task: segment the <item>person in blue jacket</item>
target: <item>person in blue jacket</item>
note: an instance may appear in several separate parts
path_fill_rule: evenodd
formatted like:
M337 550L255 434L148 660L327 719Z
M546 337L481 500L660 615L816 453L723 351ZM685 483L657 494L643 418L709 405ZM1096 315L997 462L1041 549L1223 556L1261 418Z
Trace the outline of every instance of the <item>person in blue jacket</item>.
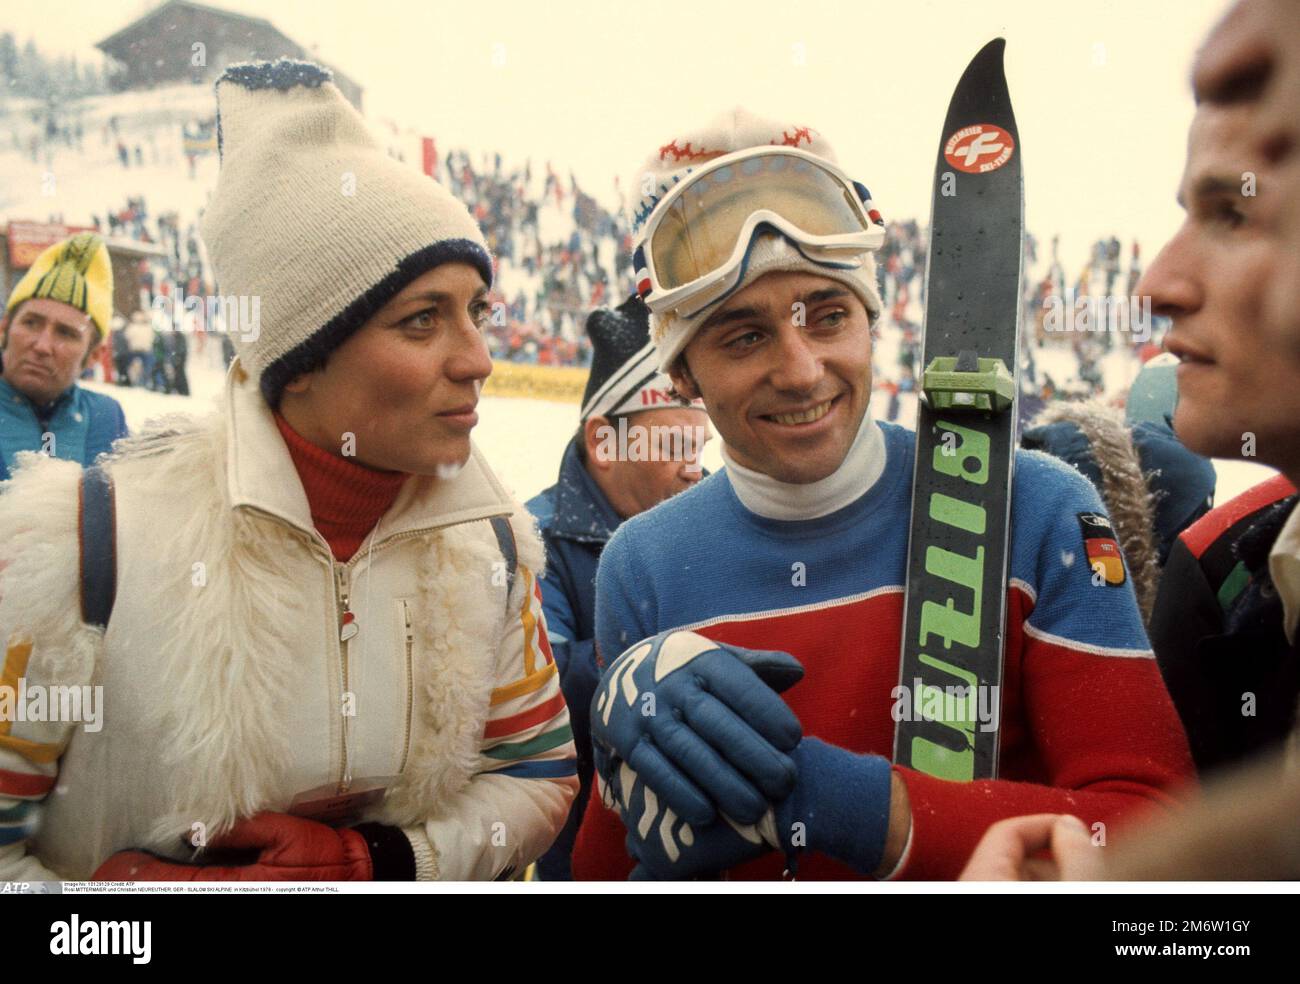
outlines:
M109 255L102 239L92 233L80 233L46 249L14 288L0 323L0 353L4 356L0 376L0 480L8 480L18 452L32 451L89 465L128 432L122 408L113 398L80 388L76 381L108 335L112 312L113 281Z
M684 402L672 392L670 379L657 370L648 328L648 309L635 294L615 310L597 309L588 317L586 329L593 347L593 363L583 397L579 428L565 449L557 482L530 500L526 507L537 520L547 553L546 575L541 579L544 612L566 702L571 709L581 788L565 828L549 852L538 861L538 873L543 880L570 880L570 857L577 827L586 807L593 769L588 720L582 711L589 707L600 674L594 655L595 579L600 553L621 522L690 487L706 474L699 461L703 445L711 436L707 415L701 404Z
M1054 402L1037 415L1020 439L1023 447L1047 452L1065 461L1088 478L1103 498L1131 571L1143 619L1149 621L1164 568L1179 535L1212 508L1217 479L1211 460L1185 447L1171 426L1178 400L1174 373L1178 360L1167 353L1149 361L1130 387L1123 413L1095 400L1080 403Z

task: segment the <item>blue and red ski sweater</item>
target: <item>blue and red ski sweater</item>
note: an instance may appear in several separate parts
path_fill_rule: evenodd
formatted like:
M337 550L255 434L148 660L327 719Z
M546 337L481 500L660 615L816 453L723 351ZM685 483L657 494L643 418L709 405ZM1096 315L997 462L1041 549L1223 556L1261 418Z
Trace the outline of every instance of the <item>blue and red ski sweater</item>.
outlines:
M1116 827L1156 805L1172 805L1179 788L1195 776L1186 736L1160 676L1117 547L1098 540L1096 518L1105 511L1089 481L1056 458L1022 450L1016 460L1001 722L1001 778L959 784L895 766L907 789L912 818L909 846L895 878L955 879L988 825L1005 817L1046 812L1075 814L1094 830L1094 840L1114 837ZM605 667L629 646L660 631L686 627L718 641L792 653L805 667L805 678L784 695L808 734L855 752L892 756L894 690L898 682L915 434L881 422L887 458L881 477L857 501L824 517L803 521L768 520L744 507L724 471L622 525L603 552L597 577L596 632L597 655ZM592 796L573 854L575 878L622 879L632 869L619 816ZM800 861L801 878L857 878L850 868L826 856L811 854ZM772 854L730 870L729 878L779 879L784 859Z

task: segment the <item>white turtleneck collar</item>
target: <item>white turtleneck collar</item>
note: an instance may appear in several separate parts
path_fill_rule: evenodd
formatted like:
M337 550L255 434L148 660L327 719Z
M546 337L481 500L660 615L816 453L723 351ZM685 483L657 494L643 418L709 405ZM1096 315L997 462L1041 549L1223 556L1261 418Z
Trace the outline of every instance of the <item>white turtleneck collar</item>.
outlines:
M878 481L884 469L886 452L883 434L868 409L856 437L839 467L824 479L806 484L787 483L737 464L724 445L721 450L730 482L738 498L747 509L764 518L779 520L812 520L832 513L856 501Z

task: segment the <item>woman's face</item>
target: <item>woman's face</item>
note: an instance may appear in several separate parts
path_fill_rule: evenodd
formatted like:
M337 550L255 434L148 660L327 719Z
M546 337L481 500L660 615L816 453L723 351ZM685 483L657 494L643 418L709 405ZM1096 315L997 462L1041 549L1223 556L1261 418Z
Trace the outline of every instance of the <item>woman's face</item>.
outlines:
M475 409L482 384L493 368L481 330L488 315L487 288L478 270L466 263L447 263L430 270L411 282L333 353L324 367L296 378L285 389L280 411L296 431L318 446L377 469L424 475L446 475L466 463L470 453L470 434L478 419Z

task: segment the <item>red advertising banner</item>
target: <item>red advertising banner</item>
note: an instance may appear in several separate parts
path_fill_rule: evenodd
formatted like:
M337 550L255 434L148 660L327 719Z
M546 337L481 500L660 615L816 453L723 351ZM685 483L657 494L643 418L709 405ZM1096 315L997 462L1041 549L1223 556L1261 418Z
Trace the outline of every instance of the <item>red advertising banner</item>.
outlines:
M92 226L71 226L55 223L44 223L25 221L12 221L8 223L7 234L9 264L11 269L22 270L29 268L46 248L76 233L86 231L94 231Z

